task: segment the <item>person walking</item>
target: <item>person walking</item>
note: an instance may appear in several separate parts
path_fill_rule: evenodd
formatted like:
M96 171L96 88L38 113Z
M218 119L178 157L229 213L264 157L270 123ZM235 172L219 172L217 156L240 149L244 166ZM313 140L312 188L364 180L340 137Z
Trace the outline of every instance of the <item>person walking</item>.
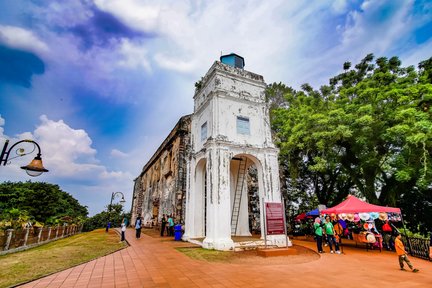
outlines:
M142 217L140 216L138 216L135 223L136 237L138 239L140 238L142 225Z
M169 227L168 228L169 236L174 236L174 223L172 214L170 214L168 219L168 223Z
M344 229L341 223L337 220L336 220L333 225L335 234L334 234L336 241L337 242L340 249L338 250L341 251L343 254L342 238L344 230ZM343 221L342 219L341 221Z
M124 218L121 224L121 241L125 241L125 234L127 225L126 223L126 219Z
M322 244L323 236L322 238L323 232L321 222L321 220L318 216L316 219L315 217L315 222L313 226L314 230L314 234L316 239L317 245L317 249L319 253L324 253L323 249L322 248Z
M404 262L405 261L410 269L413 271L411 272L418 272L419 270L415 268L413 268L413 266L408 258L407 253L404 247L404 245L401 239L401 234L397 234L396 236L395 243L395 247L397 255L398 255L400 268L401 270L405 270L403 261Z
M335 233L333 224L330 222L330 218L328 215L325 219L325 225L324 223L325 232L327 239L328 244L330 249L330 253L334 253L333 246L332 244L334 244L335 248L337 254L340 254L339 247L334 235Z
M110 231L109 230L110 227L111 229L111 223L112 222L108 221L106 227L106 232Z
M166 223L166 217L164 213L161 220L161 229L160 236L163 237L164 235L166 225L167 221ZM168 235L168 230L167 233Z

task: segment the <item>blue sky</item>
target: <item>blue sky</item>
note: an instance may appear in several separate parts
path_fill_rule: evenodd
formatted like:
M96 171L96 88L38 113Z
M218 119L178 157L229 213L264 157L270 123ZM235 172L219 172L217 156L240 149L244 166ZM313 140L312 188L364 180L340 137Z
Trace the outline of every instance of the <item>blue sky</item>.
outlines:
M349 61L356 63L368 53L373 53L377 56L399 56L404 65L413 65L432 56L432 5L430 1L388 0L363 1L323 0L309 1L232 1L228 0L208 1L86 0L65 1L61 0L0 0L0 140L34 139L41 145L44 164L50 172L31 180L44 181L58 185L88 207L91 215L102 211L109 202L112 191L122 191L126 197L126 209L130 209L134 178L138 176L143 166L182 115L192 113L194 85L222 53L237 53L245 58L245 69L263 75L267 83L282 82L295 88L306 82L316 86L328 83L328 79L341 71L342 63ZM9 165L0 168L0 181L25 181L30 179L19 167L30 161L33 155L25 159L13 159Z

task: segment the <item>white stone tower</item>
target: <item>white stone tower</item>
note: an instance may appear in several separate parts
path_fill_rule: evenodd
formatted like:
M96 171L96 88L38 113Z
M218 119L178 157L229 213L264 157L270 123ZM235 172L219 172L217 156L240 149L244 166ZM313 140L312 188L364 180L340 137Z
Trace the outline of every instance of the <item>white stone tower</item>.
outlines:
M194 113L192 117L191 132L192 149L188 165L188 179L186 197L185 233L182 239L204 238L203 247L208 249L229 250L233 248L232 235L243 236L250 235L248 205L249 200L246 182L247 168L255 164L258 176L258 191L261 210L260 219L261 235L264 235L262 199L266 202L281 202L278 163L278 150L272 142L268 111L264 92L266 85L262 76L244 70L244 59L235 54L220 57L222 62L216 61L198 84L194 98ZM285 246L287 239L284 235L267 236L268 244Z

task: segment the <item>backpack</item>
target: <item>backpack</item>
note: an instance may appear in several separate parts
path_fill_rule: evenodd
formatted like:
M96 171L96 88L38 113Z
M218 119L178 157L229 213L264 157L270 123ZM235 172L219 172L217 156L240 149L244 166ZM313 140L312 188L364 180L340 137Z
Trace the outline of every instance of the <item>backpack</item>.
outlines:
M385 232L392 232L392 230L391 226L387 223L386 223L382 226L382 230Z

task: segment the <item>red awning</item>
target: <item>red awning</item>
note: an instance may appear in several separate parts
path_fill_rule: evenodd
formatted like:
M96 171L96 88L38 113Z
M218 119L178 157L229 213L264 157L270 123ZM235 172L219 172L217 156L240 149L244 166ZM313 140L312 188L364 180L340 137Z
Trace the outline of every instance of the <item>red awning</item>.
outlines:
M298 215L293 219L296 221L304 220L306 217L306 213L302 213Z
M344 213L352 213L373 212L384 212L401 213L400 208L389 207L370 204L362 201L356 197L352 195L348 195L347 199L335 206L321 211L322 214L329 214L333 213L337 214Z

